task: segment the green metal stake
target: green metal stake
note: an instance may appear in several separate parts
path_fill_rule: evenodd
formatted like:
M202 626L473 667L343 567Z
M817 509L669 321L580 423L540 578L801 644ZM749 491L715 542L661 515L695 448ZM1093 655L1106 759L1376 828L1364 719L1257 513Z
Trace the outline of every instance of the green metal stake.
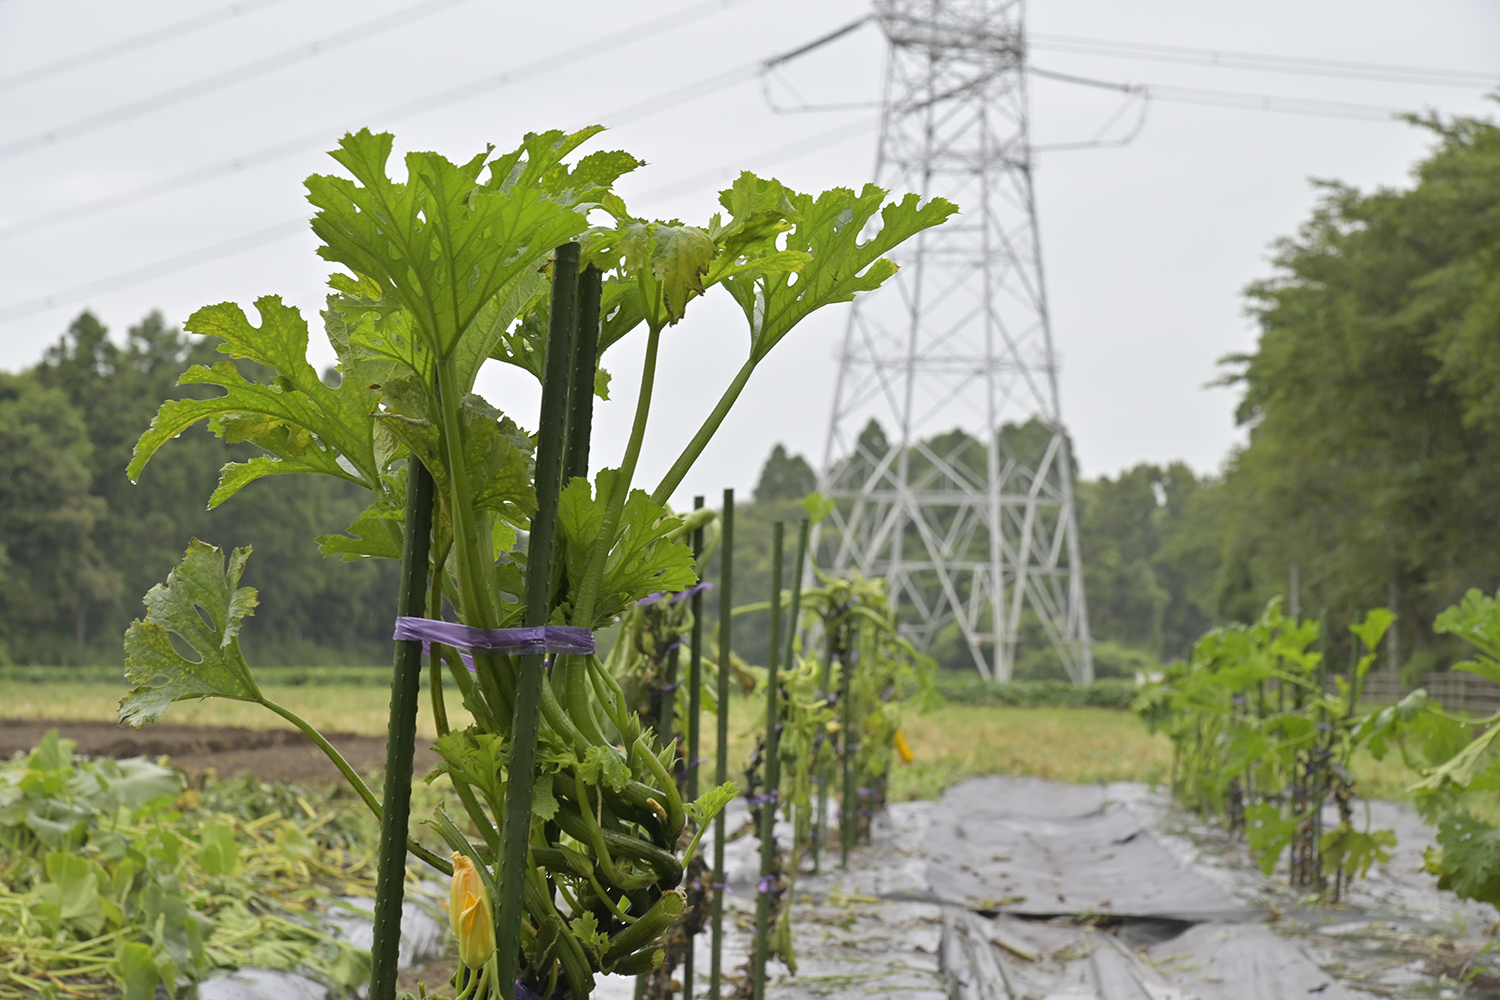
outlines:
M394 657L380 843L379 847L369 997L373 1000L394 1000L399 952L416 722L422 667L421 641L397 641ZM420 617L424 611L431 531L434 484L429 471L413 456L409 461L398 613L402 616Z
M1321 868L1322 817L1324 802L1324 790L1333 741L1333 733L1331 725L1322 741L1323 749L1314 759L1312 781L1314 791L1311 841L1314 846L1316 871L1315 882L1320 891L1327 887ZM1327 696L1328 624L1328 614L1325 608L1320 615L1319 632L1319 648L1320 660L1315 674L1319 701ZM1316 723L1328 725L1327 714L1320 704L1316 714Z
M589 459L594 393L594 381L597 368L598 344L600 329L599 319L602 291L602 271L591 265L584 269L578 280L578 298L576 334L572 346L572 371L567 422L567 448L563 474L565 483L576 477L587 477Z
M858 823L857 762L859 743L855 730L854 697L852 686L853 676L857 663L860 643L857 639L852 649L848 651L843 668L841 681L843 706L843 739L842 744L843 792L840 812L841 866L847 869L849 851L857 834Z
M550 610L552 561L564 455L572 340L577 317L579 247L570 243L558 247L554 263L551 308L540 413L535 476L537 507L531 521L527 563L525 624L530 627L547 625ZM502 834L496 935L498 988L505 1000L513 1000L521 955L521 925L524 888L528 877L532 798L544 668L543 654L529 654L519 657L504 824Z
M764 803L761 816L761 850L760 881L758 885L755 924L756 931L752 969L752 1000L765 1000L765 971L769 947L769 922L771 897L766 884L771 875L775 856L774 830L779 781L779 697L778 662L781 646L781 596L783 577L784 522L776 522L773 529L770 623L767 675L767 712L764 748Z
M785 646L782 662L790 669L795 669L794 651L800 628L802 583L808 551L810 520L803 518L799 525L798 541L792 579ZM791 860L795 863L795 847L795 837L791 852Z
M692 627L689 672L689 709L686 723L687 741L686 794L687 801L695 801L699 794L698 765L700 749L700 725L702 706L702 591L698 590L691 598ZM681 980L683 1000L692 1000L695 965L695 935L690 935L684 960ZM693 534L692 544L695 561L701 558L704 543L703 529L699 528ZM705 504L704 496L695 496L694 511L703 508Z
M721 545L720 618L718 647L719 661L717 681L716 785L723 785L728 779L728 729L730 685L729 681L732 622L732 594L734 539L734 490L726 489L723 494ZM725 811L721 810L715 820L710 983L709 1000L721 1000L722 942L726 822Z
M794 666L793 654L795 643L799 630L802 583L808 551L810 524L809 519L804 519L800 522L793 578L791 582L791 594L785 650L782 661L790 667Z

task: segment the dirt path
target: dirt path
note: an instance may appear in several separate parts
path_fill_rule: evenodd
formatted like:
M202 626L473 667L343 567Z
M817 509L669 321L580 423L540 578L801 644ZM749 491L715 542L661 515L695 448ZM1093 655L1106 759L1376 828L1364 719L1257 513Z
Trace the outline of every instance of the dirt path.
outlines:
M315 744L299 731L198 727L159 723L137 730L128 726L94 721L40 720L0 720L0 759L33 749L49 729L57 729L62 737L77 741L76 753L114 758L167 756L171 765L183 771L192 780L210 772L222 779L247 772L263 780L307 785L342 781L337 770ZM385 739L346 733L327 733L328 740L361 774L377 771L384 767ZM422 775L437 763L437 755L419 739L413 771Z

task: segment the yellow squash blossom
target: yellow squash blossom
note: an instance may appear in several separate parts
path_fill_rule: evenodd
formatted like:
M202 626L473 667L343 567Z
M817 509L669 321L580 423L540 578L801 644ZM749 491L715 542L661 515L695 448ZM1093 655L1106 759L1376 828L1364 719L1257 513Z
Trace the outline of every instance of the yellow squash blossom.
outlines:
M913 751L904 736L904 734L901 730L897 730L894 739L895 746L902 760L906 763L912 763L914 759Z
M494 953L495 947L493 917L485 885L469 857L455 851L452 856L453 872L449 904L450 924L458 941L460 958L464 965L472 969L482 967Z

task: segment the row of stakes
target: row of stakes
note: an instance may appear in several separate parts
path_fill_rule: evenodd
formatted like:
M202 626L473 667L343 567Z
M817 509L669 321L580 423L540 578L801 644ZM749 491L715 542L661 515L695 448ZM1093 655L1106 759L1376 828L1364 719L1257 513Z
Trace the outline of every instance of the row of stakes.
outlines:
M785 522L774 523L771 556L770 618L763 748L765 799L759 822L760 861L752 953L750 959L751 1000L764 1000L774 897L777 845L774 830L780 774L780 685L778 675L783 663L792 664L809 545L810 521L804 518L799 525L788 603L783 605ZM716 732L715 785L728 782L728 746L733 600L734 490L724 489L721 522ZM688 802L698 798L702 706L703 592L698 587L691 596L692 624L688 679L689 709L686 725L685 795ZM712 892L710 924L711 944L707 997L721 1000L723 980L723 912L725 881L726 814L721 810L715 819L713 864L709 888ZM850 715L853 698L844 698L843 784L845 793L840 825L841 859L845 865L856 832L853 807L858 781ZM816 826L811 847L814 866L818 865L821 834L826 825L828 799L826 785L820 785ZM694 951L691 940L682 957L681 991L686 1000L694 998ZM667 739L673 731L674 697L663 697L658 731ZM826 698L831 682L831 657L823 657L821 687ZM669 661L665 690L676 690L675 657ZM700 558L703 550L702 528L693 533L694 557ZM645 998L647 975L637 977L636 998ZM703 508L704 497L695 497L694 510ZM787 611L791 610L790 627L783 627Z

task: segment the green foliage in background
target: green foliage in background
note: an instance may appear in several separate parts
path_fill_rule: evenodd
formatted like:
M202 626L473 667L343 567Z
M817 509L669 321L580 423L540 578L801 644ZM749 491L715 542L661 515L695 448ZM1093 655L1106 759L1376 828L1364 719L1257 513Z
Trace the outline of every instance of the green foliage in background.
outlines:
M0 595L0 664L119 664L119 635L139 611L139 597L177 562L186 536L218 537L233 545L254 545L261 555L248 581L288 596L288 601L263 611L253 646L261 661L300 664L369 663L386 659L395 568L371 562L350 569L327 564L307 542L309 536L343 529L362 507L357 490L339 482L285 478L251 486L252 502L209 512L203 502L226 461L253 461L260 450L246 443L224 444L199 428L188 428L134 485L124 473L133 447L163 401L180 394L195 399L212 393L197 386L175 389L178 378L191 364L212 363L215 339L186 336L153 313L116 339L88 312L79 316L38 365L19 375L0 376ZM244 360L241 368L254 377L269 377L266 369Z
M1434 139L1431 153L1413 168L1411 188L1361 192L1341 183L1321 183L1319 205L1297 233L1275 243L1275 274L1248 289L1249 307L1262 332L1255 352L1227 359L1227 382L1243 389L1238 415L1250 443L1233 458L1183 548L1201 554L1183 569L1198 574L1199 601L1219 621L1251 619L1270 596L1287 593L1290 568L1297 563L1303 611L1326 608L1335 622L1352 623L1362 607L1389 605L1401 618L1399 662L1413 674L1447 665L1463 655L1461 644L1426 627L1471 586L1500 586L1500 263L1500 128L1486 121L1429 119L1420 123ZM1331 651L1342 662L1355 653L1343 628Z

